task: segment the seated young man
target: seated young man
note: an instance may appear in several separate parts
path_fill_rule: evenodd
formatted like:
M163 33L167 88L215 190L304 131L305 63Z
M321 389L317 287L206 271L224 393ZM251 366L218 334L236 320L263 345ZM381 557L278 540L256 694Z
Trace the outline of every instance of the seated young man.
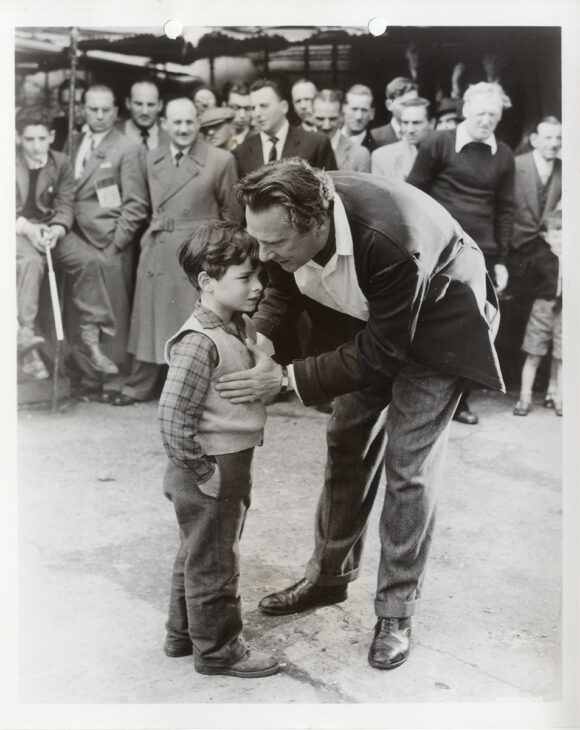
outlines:
M17 282L18 349L24 372L35 379L48 378L48 372L36 349L45 340L35 332L35 321L37 316L40 290L46 267L46 250L55 248L60 240L70 229L73 219L74 177L69 159L64 154L49 149L55 134L48 116L42 109L24 109L19 112L16 123L18 149L16 155L16 236Z

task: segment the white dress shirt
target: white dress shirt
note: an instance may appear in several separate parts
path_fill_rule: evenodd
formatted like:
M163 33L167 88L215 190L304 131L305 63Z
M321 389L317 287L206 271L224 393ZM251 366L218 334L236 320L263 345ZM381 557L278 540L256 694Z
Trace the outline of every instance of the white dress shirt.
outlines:
M545 160L535 148L532 153L534 162L539 176L544 187L548 182L553 170L554 164L554 160Z
M285 144L289 129L289 123L286 119L279 130L273 134L267 134L261 131L259 132L262 145L264 164L268 163L272 147L271 137L275 136L277 138L276 147L276 159L280 159Z
M352 235L344 207L339 197L335 193L333 215L335 231L335 253L323 267L311 260L294 272L295 281L302 294L330 308L367 322L369 315L368 302L359 286L355 267ZM294 391L301 398L296 386L293 365L288 365L289 389Z
M75 167L74 169L75 179L81 178L80 177L87 161L89 160L95 150L110 130L106 130L102 132L94 133L87 129L80 144L75 161Z

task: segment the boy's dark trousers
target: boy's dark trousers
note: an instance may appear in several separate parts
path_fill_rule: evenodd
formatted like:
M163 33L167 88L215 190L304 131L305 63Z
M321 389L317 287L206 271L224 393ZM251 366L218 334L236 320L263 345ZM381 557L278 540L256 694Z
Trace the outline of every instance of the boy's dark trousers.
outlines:
M191 643L196 666L224 667L233 664L245 655L246 647L241 635L242 628L241 601L238 589L239 573L239 543L250 502L252 448L241 452L216 456L220 477L220 488L217 497L207 495L200 490L191 471L180 468L169 462L164 476L164 494L173 502L180 530L180 544L173 570L167 629L167 642L183 648Z

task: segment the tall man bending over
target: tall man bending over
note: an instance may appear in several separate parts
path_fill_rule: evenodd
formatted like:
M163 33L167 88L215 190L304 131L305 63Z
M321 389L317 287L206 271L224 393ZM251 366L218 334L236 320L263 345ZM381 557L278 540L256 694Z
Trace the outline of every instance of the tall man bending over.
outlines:
M375 608L378 620L369 656L371 666L389 670L407 660L412 617L418 605L435 518L435 488L442 468L448 428L466 378L493 388L504 389L492 341L497 305L493 288L486 278L483 254L442 206L418 190L361 173L315 171L301 160L291 159L264 166L238 183L240 200L244 204L248 231L258 240L271 282L253 320L261 334L271 338L288 308L307 309L314 327L308 356L284 368L256 350L256 366L250 370L226 376L216 388L235 402L247 402L292 388L306 406L334 398L333 415L328 424L326 477L316 516L314 552L301 581L260 601L262 612L281 616L346 600L348 583L358 576L366 525L384 468L388 482L380 524L381 550Z

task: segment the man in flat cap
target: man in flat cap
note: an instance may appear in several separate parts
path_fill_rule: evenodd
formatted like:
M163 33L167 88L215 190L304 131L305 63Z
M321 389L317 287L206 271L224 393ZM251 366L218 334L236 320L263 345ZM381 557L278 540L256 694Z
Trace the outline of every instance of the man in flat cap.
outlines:
M204 111L200 116L199 127L205 141L212 146L221 148L230 151L236 146L233 142L234 129L233 125L234 111L228 107L214 107Z

